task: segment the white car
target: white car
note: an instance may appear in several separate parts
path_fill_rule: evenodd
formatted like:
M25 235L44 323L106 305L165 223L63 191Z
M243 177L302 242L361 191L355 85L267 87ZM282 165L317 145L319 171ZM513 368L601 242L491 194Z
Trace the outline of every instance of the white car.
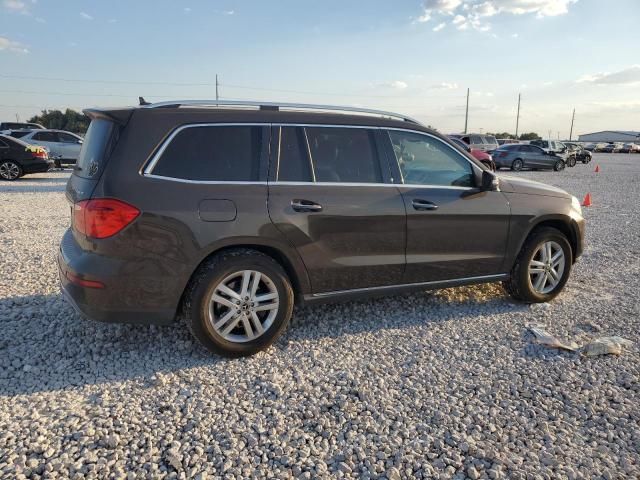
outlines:
M45 147L49 152L49 156L56 159L56 166L63 164L75 164L79 156L83 141L82 137L70 132L60 130L46 129L39 129L20 136L21 140L29 144Z

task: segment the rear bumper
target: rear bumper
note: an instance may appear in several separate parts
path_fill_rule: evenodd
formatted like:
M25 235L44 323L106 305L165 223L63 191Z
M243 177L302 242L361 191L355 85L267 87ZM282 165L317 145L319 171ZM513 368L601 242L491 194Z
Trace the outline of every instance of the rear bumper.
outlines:
M181 292L177 293L170 286L170 282L162 282L155 276L126 275L122 273L126 268L121 260L110 258L80 249L75 240L71 231L67 230L63 236L57 258L61 291L66 299L78 313L87 318L101 322L143 324L169 324L173 322ZM101 282L105 288L94 288L78 285L78 279ZM158 285L166 285L160 291Z
M44 173L51 169L54 165L54 161L40 160L38 161L34 161L24 162L23 167L23 172L26 174L40 173Z

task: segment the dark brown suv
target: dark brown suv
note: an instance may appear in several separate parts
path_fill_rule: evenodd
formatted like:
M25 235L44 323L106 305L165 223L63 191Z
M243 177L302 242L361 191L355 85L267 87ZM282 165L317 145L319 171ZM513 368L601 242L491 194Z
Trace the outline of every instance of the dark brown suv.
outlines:
M555 297L567 282L573 261L582 253L584 222L577 199L561 190L532 181L495 175L447 138L409 118L388 112L310 105L188 101L160 103L131 108L86 110L92 120L76 167L66 187L72 221L60 244L59 264L62 289L75 308L92 319L113 322L166 323L183 316L196 337L211 350L228 355L249 355L273 343L287 326L294 304L321 302L502 280L510 295L525 302L545 302Z

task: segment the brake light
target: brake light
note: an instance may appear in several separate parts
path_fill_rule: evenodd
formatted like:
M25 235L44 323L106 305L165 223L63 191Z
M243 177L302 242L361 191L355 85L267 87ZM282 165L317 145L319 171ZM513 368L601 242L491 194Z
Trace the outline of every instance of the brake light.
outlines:
M32 152L33 157L35 158L48 159L48 155L46 151L44 150L37 150L34 152Z
M137 208L122 201L115 199L104 198L98 199L85 200L74 204L73 211L73 225L77 231L89 237L100 239L109 237L116 234L122 230L139 216L140 212Z

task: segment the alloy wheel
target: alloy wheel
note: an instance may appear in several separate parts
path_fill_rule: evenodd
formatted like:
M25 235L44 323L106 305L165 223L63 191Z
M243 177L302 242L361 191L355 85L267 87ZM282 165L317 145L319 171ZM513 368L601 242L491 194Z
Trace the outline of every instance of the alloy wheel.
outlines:
M20 175L20 168L16 163L9 161L0 164L0 177L6 180L13 180L17 179Z
M565 267L565 255L561 245L554 241L548 241L539 245L533 255L528 268L530 282L533 289L540 294L547 294L553 291L558 285L562 279Z
M523 165L523 164L522 160L518 159L517 159L513 161L512 167L514 171L519 171L522 169Z
M278 313L279 307L279 295L274 282L266 274L252 270L242 270L227 276L215 287L209 301L208 321L217 334L229 342L240 343L248 342L256 339L265 333L272 325Z

